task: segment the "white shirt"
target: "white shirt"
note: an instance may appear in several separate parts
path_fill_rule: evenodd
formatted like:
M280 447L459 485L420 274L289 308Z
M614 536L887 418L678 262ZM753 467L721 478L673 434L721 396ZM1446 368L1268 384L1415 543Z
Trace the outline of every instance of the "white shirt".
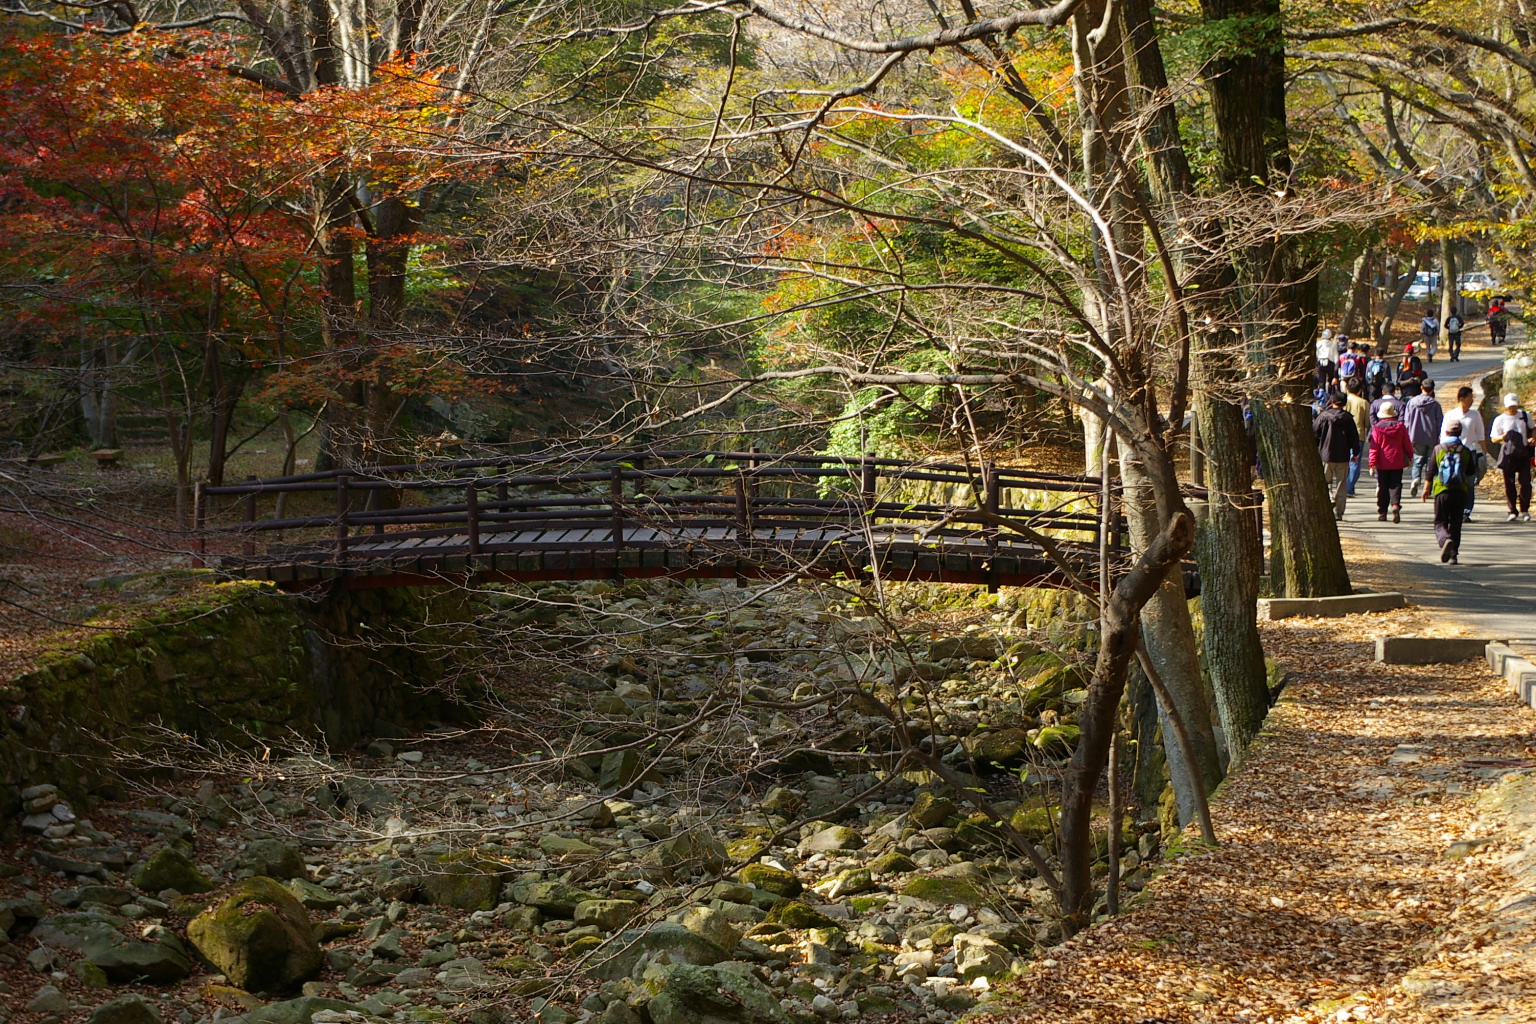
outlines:
M1471 446L1480 445L1486 440L1486 432L1480 414L1475 408L1463 412L1458 403L1445 413L1439 442L1444 443L1449 439L1448 427L1453 423L1459 422L1463 425L1460 439L1463 444Z
M1490 434L1502 438L1513 429L1529 441L1531 425L1528 421L1528 414L1522 411L1513 415L1506 413L1497 416L1493 422Z
M1331 337L1324 337L1320 336L1315 347L1317 361L1322 364L1336 361L1336 341Z

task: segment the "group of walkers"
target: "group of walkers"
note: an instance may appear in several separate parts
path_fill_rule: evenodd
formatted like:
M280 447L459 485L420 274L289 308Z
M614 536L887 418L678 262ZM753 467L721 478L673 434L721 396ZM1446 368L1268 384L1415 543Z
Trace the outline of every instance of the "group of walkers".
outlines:
M1376 479L1377 520L1400 523L1404 479L1408 474L1409 496L1434 504L1434 525L1442 562L1457 563L1463 524L1472 521L1477 486L1492 465L1503 473L1509 522L1531 522L1533 422L1514 393L1503 395L1503 412L1487 427L1474 404L1473 388L1459 387L1454 405L1446 411L1437 399L1433 380L1424 379L1418 393L1403 403L1395 387L1370 404L1355 391L1335 391L1315 420L1314 430L1337 520L1344 519L1347 497L1352 497L1364 464Z
M1317 346L1318 363L1314 411L1320 412L1327 404L1329 394L1342 390L1359 394L1369 402L1377 401L1389 393L1401 393L1405 398L1417 394L1427 374L1419 351L1413 343L1406 344L1403 352L1397 360L1389 356L1385 345L1373 346L1356 342L1341 334L1336 342L1331 330L1324 329L1321 333Z

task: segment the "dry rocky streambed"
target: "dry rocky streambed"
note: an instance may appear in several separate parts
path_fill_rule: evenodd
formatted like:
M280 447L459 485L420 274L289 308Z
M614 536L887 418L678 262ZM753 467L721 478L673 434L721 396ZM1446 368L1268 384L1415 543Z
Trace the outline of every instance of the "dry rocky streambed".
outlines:
M994 824L998 815L1049 848L1053 766L1067 753L1086 637L1071 599L1047 592L957 601L947 613L926 610L931 590L896 599L895 630L842 590L797 586L589 584L476 594L477 621L454 641L470 654L451 683L460 701L477 705L464 724L423 723L349 752L295 751L291 743L243 749L167 748L156 783L125 783L113 798L74 808L49 785L28 790L19 841L0 853L0 1022L90 1021L96 1024L465 1020L693 1024L879 1019L947 1021L961 1015L1056 937L1048 889ZM893 739L905 719L964 784L985 792L994 814L982 814ZM1159 848L1155 821L1124 831L1126 886L1140 889Z

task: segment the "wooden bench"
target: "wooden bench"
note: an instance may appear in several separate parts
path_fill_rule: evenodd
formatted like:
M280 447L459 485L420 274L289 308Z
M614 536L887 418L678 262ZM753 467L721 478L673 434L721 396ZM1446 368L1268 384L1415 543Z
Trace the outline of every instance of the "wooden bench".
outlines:
M91 452L89 457L96 462L99 469L105 470L117 468L124 454L124 450L119 448L112 449L99 449Z

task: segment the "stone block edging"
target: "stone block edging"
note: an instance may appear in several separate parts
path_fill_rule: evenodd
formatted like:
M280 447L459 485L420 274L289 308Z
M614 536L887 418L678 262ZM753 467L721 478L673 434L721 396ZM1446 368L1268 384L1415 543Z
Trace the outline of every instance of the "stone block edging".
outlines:
M1453 663L1485 657L1490 645L1504 642L1487 638L1463 638L1401 636L1397 637L1380 637L1376 639L1375 662L1386 664L1417 665Z
M1404 594L1397 592L1365 593L1319 598L1263 598L1258 600L1258 619L1272 621L1292 617L1341 617L1354 614L1395 610L1407 606Z
M1536 709L1536 665L1525 657L1516 653L1504 643L1494 642L1486 646L1486 657L1490 668L1510 682L1523 703Z

